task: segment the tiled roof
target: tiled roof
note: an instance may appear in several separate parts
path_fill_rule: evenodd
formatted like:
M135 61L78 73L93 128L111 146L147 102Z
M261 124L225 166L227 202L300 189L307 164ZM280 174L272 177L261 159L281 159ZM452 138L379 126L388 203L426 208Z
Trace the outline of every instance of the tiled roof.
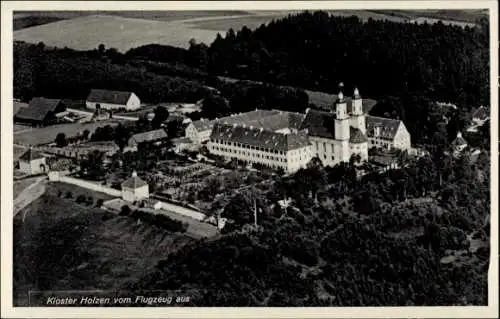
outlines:
M121 184L122 188L131 188L136 189L146 185L148 185L145 181L136 176L132 176L132 177L125 181Z
M190 138L186 137L181 137L177 138L171 139L171 142L174 144L191 143L192 143L192 140Z
M336 115L333 113L315 110L308 110L302 123L300 127L301 130L308 129L308 135L313 136L327 138L331 139L335 139L335 123Z
M320 107L324 109L326 108L330 109L333 105L338 99L338 95L321 92L311 91L305 91L308 93L310 101ZM377 101L370 99L364 98L362 102L363 112L367 115L371 110L377 103ZM347 104L347 112L352 114L352 96L344 96L344 100Z
M489 115L489 111L486 107L482 106L481 106L473 113L472 117L473 119L476 118L480 120L485 120L489 118L490 114Z
M351 126L350 129L350 138L349 142L352 143L358 144L367 142L368 140L364 133L360 130Z
M379 138L393 140L396 134L400 124L402 121L393 119L371 116L366 116L366 135L369 137L374 137L375 133L375 128L380 126L380 134Z
M292 150L310 145L309 139L306 134L302 132L286 134L287 133L280 133L260 128L251 128L247 126L216 123L211 134L211 139L239 143L251 146L258 147L267 148L280 151L287 151Z
M129 140L128 143L129 146L134 146L140 143L145 142L150 142L162 139L167 138L167 134L164 129L159 129L151 131L145 132L144 132L132 135Z
M458 146L463 145L467 145L467 143L465 139L461 136L458 136L453 140L452 145Z
M392 164L397 162L395 158L390 156L382 156L376 155L378 156L374 156L370 157L369 161L374 164L377 165L384 166L388 166Z
M133 92L115 91L106 90L98 89L92 89L88 96L86 101L90 102L116 104L121 105L125 105L128 101L132 93Z
M206 131L207 130L211 130L216 121L214 120L209 120L201 119L203 120L193 121L192 123L198 132Z
M24 162L29 162L33 160L44 158L44 156L40 153L37 151L30 149L24 153L24 154L19 157L19 160L26 161Z
M254 127L268 129L266 130L274 131L286 128L295 129L299 129L300 125L304 118L304 114L275 110L257 110L238 114L218 119L210 120L201 120L193 122L193 124L198 131L204 131L212 129L215 123L228 124L243 124Z
M47 116L50 112L55 112L59 104L62 103L60 99L49 99L41 97L36 97L31 100L28 107L24 107L20 108L15 117L19 119L43 121Z
M14 115L18 113L21 108L29 107L28 106L28 104L16 101L14 101L13 104L13 113Z

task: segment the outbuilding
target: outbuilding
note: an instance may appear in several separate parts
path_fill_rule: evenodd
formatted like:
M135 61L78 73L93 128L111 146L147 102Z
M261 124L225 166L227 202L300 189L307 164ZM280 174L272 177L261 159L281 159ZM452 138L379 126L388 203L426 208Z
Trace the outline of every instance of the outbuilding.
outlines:
M145 181L138 177L136 172L134 171L131 177L121 184L122 192L122 198L126 201L133 203L139 201L149 198L149 186Z
M118 110L118 109L135 110L140 109L141 105L140 100L135 93L131 92L121 91L116 91L97 89L93 89L90 93L86 100L86 107L90 109L95 109Z

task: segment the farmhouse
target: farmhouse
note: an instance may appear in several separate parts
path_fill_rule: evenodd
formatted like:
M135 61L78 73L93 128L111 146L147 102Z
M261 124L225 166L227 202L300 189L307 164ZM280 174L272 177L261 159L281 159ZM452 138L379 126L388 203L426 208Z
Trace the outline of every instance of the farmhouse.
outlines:
M51 124L57 121L57 119L63 117L66 112L66 106L61 100L57 99L49 99L41 97L37 97L32 99L27 107L20 107L18 111L13 118L16 123L22 123L37 126L43 126Z
M90 93L86 100L86 107L90 109L100 109L115 110L119 109L134 110L140 109L141 105L140 100L133 92L115 91L97 89L93 89Z
M30 149L23 154L19 159L20 171L26 174L31 175L40 174L45 172L47 168L46 159L41 153L35 151L30 148Z
M133 203L139 201L149 198L149 187L147 183L138 177L136 172L134 171L131 177L121 184L122 192L122 196L123 200Z
M369 147L384 148L388 150L395 149L407 150L411 148L411 138L409 133L404 124L401 120L371 116L366 116L366 134L369 141Z
M160 145L167 140L168 136L164 129L156 129L158 130L149 131L136 134L132 135L129 139L125 151L136 151L139 144L144 143L150 143L156 145Z

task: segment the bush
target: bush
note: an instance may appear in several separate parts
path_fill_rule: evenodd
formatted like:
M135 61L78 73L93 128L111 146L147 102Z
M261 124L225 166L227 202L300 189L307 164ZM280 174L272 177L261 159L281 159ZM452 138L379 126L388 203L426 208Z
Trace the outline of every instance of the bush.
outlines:
M119 214L121 216L129 216L131 213L132 212L129 206L127 205L123 205L121 208L121 210Z
M65 196L67 198L72 198L73 197L72 192L68 191Z
M96 207L101 207L103 204L103 199L98 199L96 203Z
M94 200L92 196L88 196L86 200L87 205L89 206L93 204L94 202Z
M80 204L81 203L85 202L86 201L86 197L83 195L79 195L76 199L76 203Z

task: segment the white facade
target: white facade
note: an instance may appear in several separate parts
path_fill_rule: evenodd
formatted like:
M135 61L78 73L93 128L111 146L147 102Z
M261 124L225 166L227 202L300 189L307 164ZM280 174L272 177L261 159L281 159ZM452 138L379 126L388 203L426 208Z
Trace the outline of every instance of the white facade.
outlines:
M36 159L33 159L30 161L19 160L20 169L19 170L25 174L34 175L43 173L48 170L48 169L45 158L40 158Z
M146 185L136 188L132 188L122 187L122 196L123 200L130 202L134 202L149 198L149 189L148 185Z
M384 148L388 150L395 149L393 148L404 150L409 150L411 147L411 137L403 122L400 122L397 131L392 139L386 139L379 136L376 131L374 135L368 137L369 143L368 147L370 148L374 147L379 148Z
M211 127L203 130L198 131L198 130L195 125L191 122L187 127L185 133L185 137L189 138L195 143L200 144L209 140L211 135L212 129Z
M141 106L140 99L133 93L132 92L128 100L125 104L117 104L101 102L96 102L86 101L86 107L90 109L96 109L98 103L100 105L101 109L112 110L121 109L123 108L127 110L136 110L140 109Z
M275 169L280 168L289 173L294 172L306 166L312 158L314 154L311 145L287 151L281 151L264 148L260 148L242 144L217 140L210 140L207 145L209 151L213 154L229 159L236 159L250 163L256 163L265 165Z

